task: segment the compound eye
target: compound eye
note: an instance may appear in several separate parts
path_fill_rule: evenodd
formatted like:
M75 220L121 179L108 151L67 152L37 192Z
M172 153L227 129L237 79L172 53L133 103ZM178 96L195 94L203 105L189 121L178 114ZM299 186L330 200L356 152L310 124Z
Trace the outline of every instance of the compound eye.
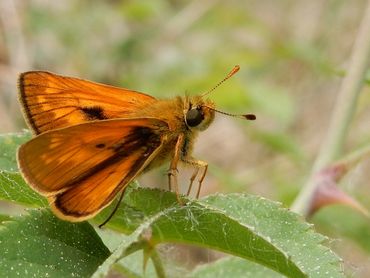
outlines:
M192 109L188 111L186 115L186 122L188 126L193 127L197 126L198 125L203 121L204 117L204 116L201 110L199 109Z

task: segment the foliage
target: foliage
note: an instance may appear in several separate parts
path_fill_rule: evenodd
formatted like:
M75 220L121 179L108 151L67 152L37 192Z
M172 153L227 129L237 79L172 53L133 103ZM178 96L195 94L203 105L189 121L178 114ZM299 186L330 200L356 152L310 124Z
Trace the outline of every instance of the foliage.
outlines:
M44 208L40 210L31 210L23 216L4 221L0 236L4 252L1 266L4 273L11 270L19 260L23 262L17 269L21 273L36 273L41 276L49 273L56 276L88 276L96 271L95 276L99 277L106 274L122 258L131 255L141 249L146 255L153 257L156 245L164 243L184 243L214 249L257 263L277 272L290 277L324 277L328 272L333 277L341 277L340 264L338 257L322 244L325 238L312 230L311 226L303 222L293 213L283 208L278 204L263 198L244 194L211 195L200 200L188 200L184 206L178 205L174 193L150 189L139 188L132 186L125 195L122 205L105 229L111 229L128 234L109 255L108 248L104 246L91 225L87 223L73 224L59 220ZM33 207L47 207L45 200L30 189L22 179L19 173L3 171L0 174L1 189L0 194L1 199ZM111 206L93 219L92 223L100 223L110 213ZM28 139L28 135L15 134L6 138L6 142L20 143L20 141L10 140L12 137ZM253 274L268 271L264 268L255 266L249 271ZM17 168L12 158L2 162L9 168ZM160 271L158 260L153 259L158 275L164 274L165 270ZM119 264L121 271L130 272L124 264ZM229 261L230 267L229 271L235 271L235 266ZM211 263L209 272L214 271L215 266ZM31 244L43 246L42 251ZM199 275L200 271L195 269L194 276ZM14 151L14 146L10 143L7 145ZM75 264L63 265L71 261ZM6 239L12 234L11 240ZM47 255L49 251L54 255Z
M109 255L109 251L95 232L92 226L87 223L73 224L59 220L49 212L45 210L31 210L28 215L13 218L7 222L3 222L3 226L0 232L0 243L2 254L0 261L0 271L4 277L12 277L16 275L22 277L28 277L32 276L39 277L89 277L94 271Z

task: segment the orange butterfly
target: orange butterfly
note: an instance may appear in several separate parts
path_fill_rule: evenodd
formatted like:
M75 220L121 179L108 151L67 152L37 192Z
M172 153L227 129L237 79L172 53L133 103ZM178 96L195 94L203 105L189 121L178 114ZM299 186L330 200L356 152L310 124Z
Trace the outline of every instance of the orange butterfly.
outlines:
M36 136L18 149L19 168L25 180L34 190L47 197L54 213L62 219L75 222L91 218L112 202L116 195L120 192L122 197L125 187L140 174L170 161L170 169L168 174L170 191L173 185L180 203L177 181L177 165L179 161L194 166L195 170L188 190L189 195L193 183L200 169L204 169L199 179L198 198L202 182L207 172L208 163L194 159L191 155L194 140L199 131L206 129L212 122L216 112L231 115L215 109L213 102L202 98L239 70L237 65L220 83L207 93L199 96L160 100L142 93L42 71L33 71L22 73L19 79L20 99L27 122ZM256 119L253 114L238 116L248 119Z

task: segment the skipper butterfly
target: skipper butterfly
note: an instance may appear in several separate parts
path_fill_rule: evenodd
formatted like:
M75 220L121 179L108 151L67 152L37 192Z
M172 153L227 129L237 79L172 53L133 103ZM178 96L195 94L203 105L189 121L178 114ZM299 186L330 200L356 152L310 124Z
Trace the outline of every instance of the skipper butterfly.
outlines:
M206 175L208 164L191 156L194 141L199 132L204 130L213 122L216 112L251 120L255 119L254 114L234 115L216 110L213 101L203 98L240 69L237 65L228 75L211 90L202 95L160 100L146 94L122 88L118 88L71 77L67 77L44 71L33 71L22 73L19 78L20 101L23 107L25 118L35 137L21 146L18 151L18 160L19 168L26 182L36 191L47 198L54 213L62 219L75 222L86 220L94 216L113 201L116 195L121 191L121 198L127 185L140 174L157 167L169 161L170 165L168 174L169 188L175 190L179 202L181 203L177 181L177 166L179 161L195 167L187 193L189 195L194 181L199 174L198 198L202 182Z

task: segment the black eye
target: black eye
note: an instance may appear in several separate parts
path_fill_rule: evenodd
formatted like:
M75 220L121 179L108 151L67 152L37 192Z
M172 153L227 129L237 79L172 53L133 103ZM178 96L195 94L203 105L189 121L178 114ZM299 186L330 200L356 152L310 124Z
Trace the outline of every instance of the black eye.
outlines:
M199 109L192 109L188 111L186 115L186 122L188 126L193 127L197 126L198 125L203 121L204 117L204 116L201 110Z

